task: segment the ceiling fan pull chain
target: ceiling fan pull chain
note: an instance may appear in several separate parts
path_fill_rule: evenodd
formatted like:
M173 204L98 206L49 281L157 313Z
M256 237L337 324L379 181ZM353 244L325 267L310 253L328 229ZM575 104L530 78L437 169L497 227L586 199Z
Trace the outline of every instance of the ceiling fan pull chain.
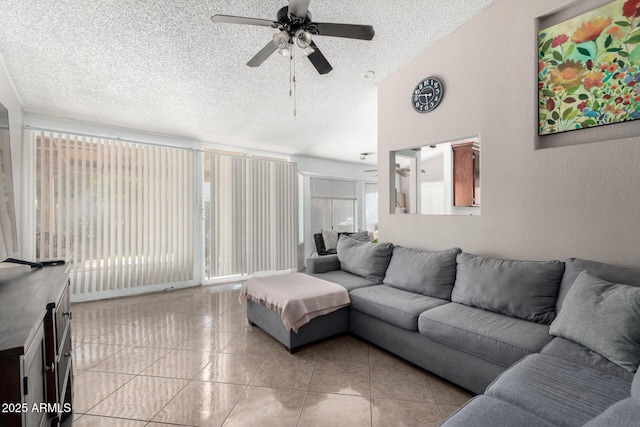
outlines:
M295 49L296 48L292 47L293 65L293 75L292 79L293 87L293 93L294 109L293 113L295 119L297 116L297 97L296 76L296 60Z
M293 95L293 86L292 82L293 76L293 50L290 50L289 59L290 59L289 66L290 64L289 86L290 84L289 96L292 97Z

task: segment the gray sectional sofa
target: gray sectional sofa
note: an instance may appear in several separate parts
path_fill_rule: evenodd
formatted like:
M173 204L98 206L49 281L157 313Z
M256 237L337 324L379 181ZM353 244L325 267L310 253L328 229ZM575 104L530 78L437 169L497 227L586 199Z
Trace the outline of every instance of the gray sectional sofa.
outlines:
M640 359L640 269L627 268L581 259L542 262L492 259L465 253L457 248L436 252L421 251L385 243L363 243L341 236L337 254L307 259L307 273L344 286L350 293L349 325L351 333L375 344L478 395L445 421L444 426L525 426L640 425L640 374L636 373Z

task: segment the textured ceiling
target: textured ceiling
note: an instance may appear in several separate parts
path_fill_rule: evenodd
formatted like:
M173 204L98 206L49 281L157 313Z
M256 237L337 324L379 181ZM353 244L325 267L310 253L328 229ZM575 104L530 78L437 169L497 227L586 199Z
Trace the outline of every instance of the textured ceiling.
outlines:
M0 50L25 111L145 131L175 135L220 144L263 150L352 161L358 161L360 152L375 152L377 145L377 84L495 0L443 0L367 1L312 0L309 9L315 21L374 25L376 34L372 42L315 36L315 42L335 69L321 77L304 57L297 60L297 117L293 118L293 102L289 95L289 60L275 54L259 68L246 67L246 62L269 41L276 29L212 23L209 18L215 14L239 15L274 20L277 10L287 4L285 0L240 0L232 2L197 0L0 0ZM375 78L363 79L362 73L375 70Z

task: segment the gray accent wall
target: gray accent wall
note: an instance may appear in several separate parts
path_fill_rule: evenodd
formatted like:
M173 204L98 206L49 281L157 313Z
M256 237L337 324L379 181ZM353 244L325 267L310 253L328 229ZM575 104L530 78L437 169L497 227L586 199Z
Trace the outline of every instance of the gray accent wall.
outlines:
M563 259L572 256L625 265L640 266L640 136L625 138L624 126L607 126L599 142L540 149L537 133L537 19L576 1L542 0L531 2L498 0L488 8L381 83L378 87L380 240L414 248L439 250L457 246L468 252L497 257L538 260ZM482 151L482 214L478 216L395 215L390 213L391 167L390 151L452 140L479 134ZM427 114L416 113L410 103L410 95L415 85L426 76L436 76L444 83L445 91L443 101L435 111Z

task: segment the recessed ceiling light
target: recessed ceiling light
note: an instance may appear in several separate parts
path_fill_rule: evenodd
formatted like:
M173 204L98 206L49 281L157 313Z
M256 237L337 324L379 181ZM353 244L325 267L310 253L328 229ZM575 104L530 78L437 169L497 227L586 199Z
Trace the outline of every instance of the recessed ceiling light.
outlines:
M363 73L362 76L365 79L370 79L374 77L375 76L375 72L373 71L367 71Z

